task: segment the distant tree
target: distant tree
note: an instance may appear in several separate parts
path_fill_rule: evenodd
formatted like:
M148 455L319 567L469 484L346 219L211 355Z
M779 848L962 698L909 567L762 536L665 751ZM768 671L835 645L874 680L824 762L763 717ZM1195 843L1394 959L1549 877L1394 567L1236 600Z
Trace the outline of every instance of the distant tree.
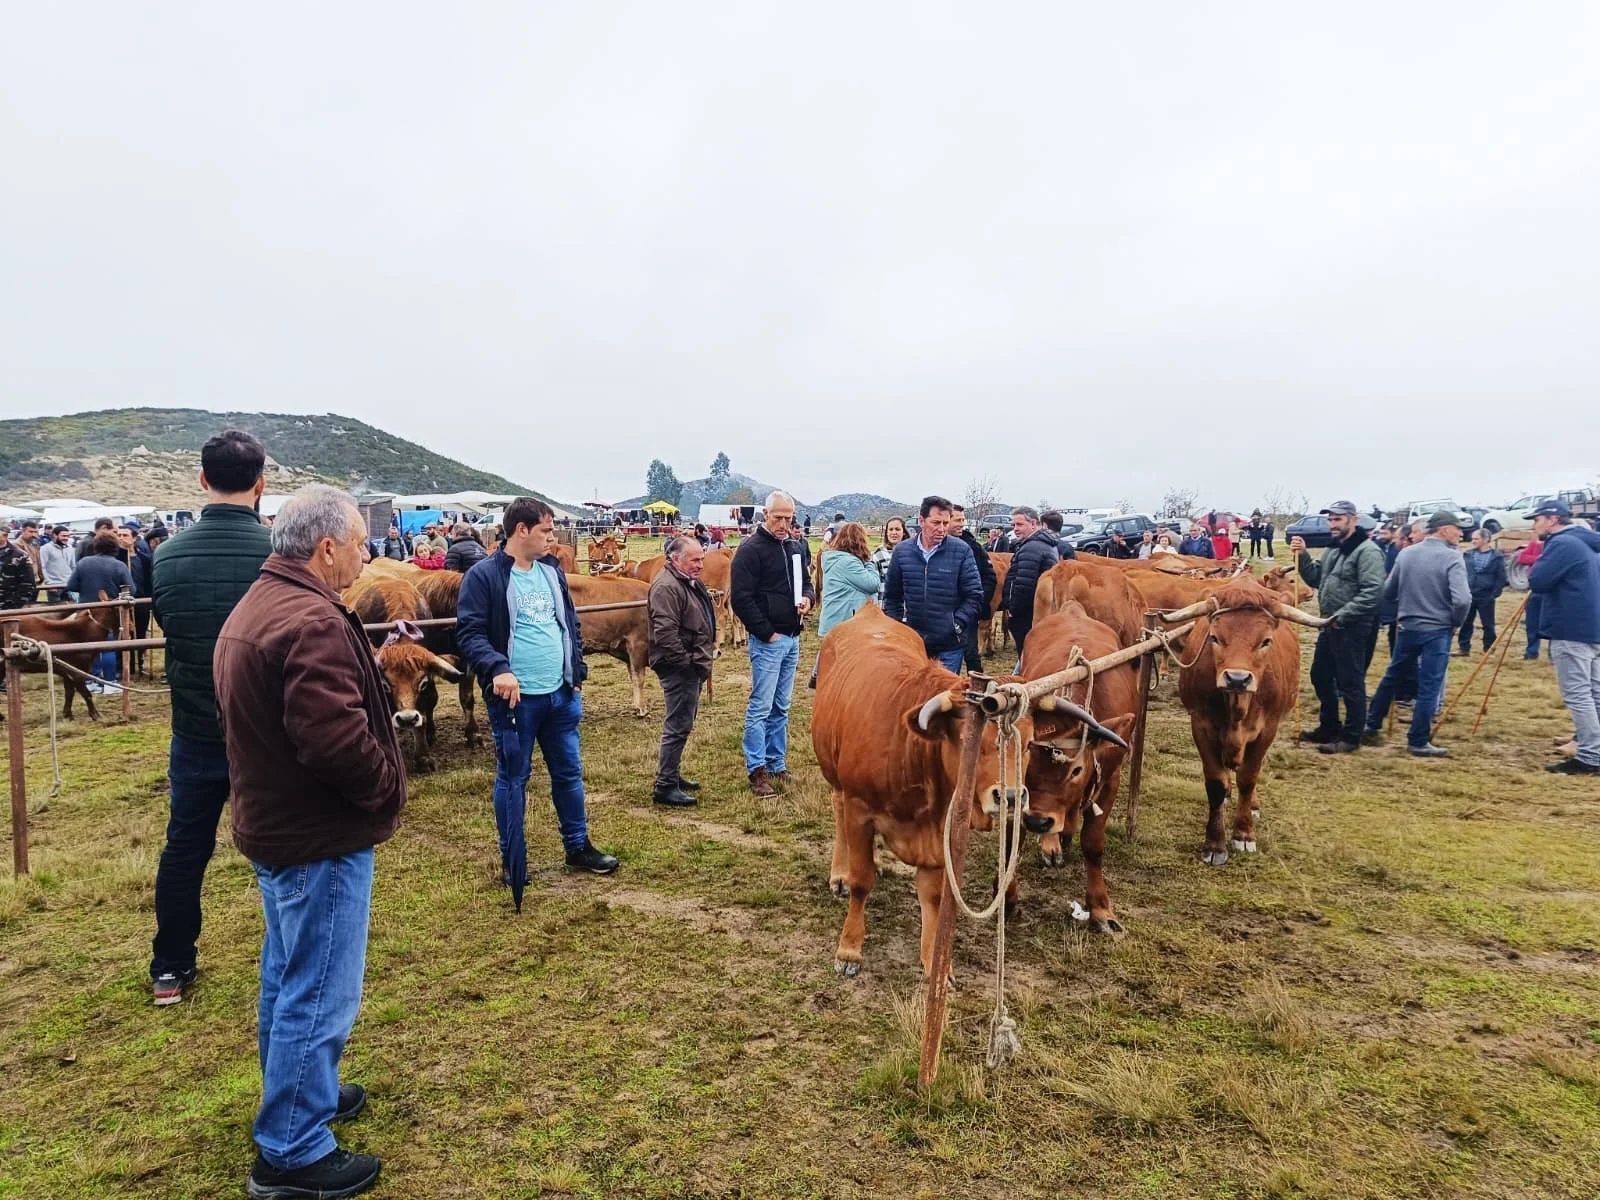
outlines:
M1120 512L1127 513L1134 511L1135 505L1131 499L1125 497L1118 500L1117 505Z
M1168 519L1173 518L1187 519L1194 513L1198 495L1197 488L1169 488L1162 498L1157 516Z
M731 465L729 457L725 452L719 451L711 464L706 482L704 495L707 502L715 503L724 501L728 491L732 488L731 473Z
M670 504L677 505L682 497L683 485L670 466L658 459L654 459L647 468L646 487L648 501L663 500Z
M748 486L739 485L729 489L722 498L722 502L732 505L749 505L755 503L753 494Z
M1265 515L1278 521L1286 522L1295 520L1312 510L1309 495L1281 485L1266 493L1260 506Z
M968 521L973 523L980 521L1003 507L1000 497L998 484L993 476L986 474L982 476L970 479L965 492L964 500Z

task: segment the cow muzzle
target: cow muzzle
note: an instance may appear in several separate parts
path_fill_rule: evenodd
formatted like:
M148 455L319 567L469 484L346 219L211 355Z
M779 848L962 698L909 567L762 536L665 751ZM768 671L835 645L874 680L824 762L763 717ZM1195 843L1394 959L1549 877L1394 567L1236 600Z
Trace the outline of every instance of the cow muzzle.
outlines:
M414 709L396 711L393 717L393 723L397 729L412 729L422 725L422 715Z
M1052 816L1035 814L1030 811L1025 814L1023 818L1024 827L1030 832L1040 835L1052 832L1055 825L1055 820Z
M1002 790L997 784L985 790L981 798L980 806L985 813L993 815L1002 811ZM1024 787L1006 789L1004 793L1004 807L1008 809L1013 805L1020 804L1025 815L1029 810L1029 796L1028 789Z
M1239 693L1254 693L1258 686L1256 674L1251 670L1223 669L1218 671L1216 685L1220 690Z

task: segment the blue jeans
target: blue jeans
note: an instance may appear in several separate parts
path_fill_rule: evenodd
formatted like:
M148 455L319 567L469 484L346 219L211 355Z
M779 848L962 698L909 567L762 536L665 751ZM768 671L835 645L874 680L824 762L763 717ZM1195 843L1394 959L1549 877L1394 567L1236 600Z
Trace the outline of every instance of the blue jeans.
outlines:
M151 978L167 972L185 974L196 966L196 945L202 925L201 890L205 871L215 848L220 817L230 792L225 743L201 741L173 734L169 752L169 821L155 881L156 932L152 943Z
M1524 615L1527 646L1525 653L1525 658L1538 659L1539 631L1542 618L1542 597L1534 593L1528 599Z
M965 665L965 647L957 647L949 650L931 652L930 656L946 669L956 674L961 674Z
M1401 628L1398 633L1391 661L1372 699L1366 722L1366 733L1376 733L1381 727L1401 681L1412 668L1417 673L1417 692L1408 737L1408 744L1415 749L1430 743L1433 722L1439 710L1449 658L1451 636L1449 628L1412 631Z
M799 637L778 634L771 643L752 636L748 643L752 674L750 699L747 706L742 746L747 774L764 767L770 772L786 772L788 717L798 660Z
M373 879L374 852L370 848L338 857L278 868L254 864L262 900L266 930L261 962L258 1020L258 1048L263 1078L263 1098L253 1126L253 1138L270 1165L291 1171L316 1161L337 1148L328 1123L337 1110L340 1057L358 1012L363 981Z
M516 802L526 815L526 792L535 744L540 748L551 782L551 792L564 848L581 851L588 841L579 729L583 711L582 694L565 685L551 694L522 695L514 712L504 701L491 696L487 702L487 713L496 751L496 775L493 792L497 829L509 829L507 814ZM501 845L503 856L508 847Z

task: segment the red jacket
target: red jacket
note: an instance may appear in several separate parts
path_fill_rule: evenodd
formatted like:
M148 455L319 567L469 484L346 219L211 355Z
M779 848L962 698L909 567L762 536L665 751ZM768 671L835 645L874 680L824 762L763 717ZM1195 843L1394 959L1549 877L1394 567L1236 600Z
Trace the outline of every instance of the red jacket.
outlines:
M232 797L231 820L235 844L252 861L273 867L291 866L369 848L393 835L407 793L404 766L382 677L358 617L302 563L273 554L221 629L213 659L216 695L226 746Z
M1538 558L1543 548L1544 543L1539 538L1534 538L1517 554L1517 562L1524 567L1531 567Z

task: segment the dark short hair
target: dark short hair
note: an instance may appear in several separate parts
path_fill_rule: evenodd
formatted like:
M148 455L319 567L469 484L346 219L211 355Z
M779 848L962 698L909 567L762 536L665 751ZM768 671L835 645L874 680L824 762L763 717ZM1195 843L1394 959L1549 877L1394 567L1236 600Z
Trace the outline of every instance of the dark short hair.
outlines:
M91 545L91 553L97 555L113 555L121 552L121 546L114 533L101 532L94 535Z
M841 521L845 519L844 513L836 512L834 515L834 520Z
M959 503L952 503L951 510L953 512L958 512L965 513L965 506Z
M110 518L106 517L102 517L95 520L93 529L97 531L105 529L113 529L116 523Z
M941 509L947 511L953 511L953 506L951 501L939 495L930 495L923 498L920 505L919 515L925 518L935 509Z
M520 527L525 525L531 529L548 517L553 520L554 514L550 506L542 501L531 497L518 497L507 506L503 519L503 529L507 537L513 535Z
M1059 533L1063 526L1064 521L1061 513L1051 510L1041 515L1040 520L1042 524L1053 532Z
M263 474L266 454L261 442L251 434L236 430L227 430L205 442L201 452L202 469L208 485L217 492L238 493L252 489Z
M31 519L26 519L21 522L21 528L25 530L31 528L38 529L39 525L38 521Z
M154 542L165 540L169 535L168 530L163 526L158 524L152 528L146 536L146 542Z
M1037 511L1033 507L1023 505L1013 509L1011 515L1016 516L1020 515L1031 521L1037 522L1039 518Z

